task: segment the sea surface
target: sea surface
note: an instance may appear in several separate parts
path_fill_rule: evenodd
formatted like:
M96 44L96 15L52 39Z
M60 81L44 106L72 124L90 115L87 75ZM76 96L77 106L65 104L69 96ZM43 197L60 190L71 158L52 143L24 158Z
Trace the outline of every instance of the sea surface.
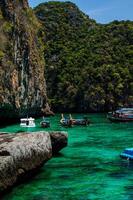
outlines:
M54 130L67 131L69 136L68 146L62 150L59 154L45 164L38 174L28 181L16 187L2 199L7 200L133 200L133 163L129 161L121 159L119 155L126 147L133 147L133 123L112 123L107 119L105 114L87 114L91 121L90 125L86 127L63 128L60 124L60 114L49 118L51 124L51 128L45 129L39 128L39 123L41 119L36 120L37 127L35 128L25 129L25 131ZM0 131L15 132L23 131L24 129L20 128L19 124L6 127L0 130ZM75 114L72 116L76 118L84 116Z

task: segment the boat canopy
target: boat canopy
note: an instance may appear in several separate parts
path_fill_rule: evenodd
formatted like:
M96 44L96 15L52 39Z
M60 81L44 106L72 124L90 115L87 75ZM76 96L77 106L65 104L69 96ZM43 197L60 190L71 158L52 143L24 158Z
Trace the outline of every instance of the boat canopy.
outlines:
M133 155L133 148L129 148L125 149L123 153L126 154Z
M29 118L21 118L20 121L21 121L20 126L23 127L35 127L35 121L34 123L35 119L31 117Z
M118 110L115 111L118 113L133 113L133 108L121 108Z
M20 119L21 122L28 121L34 121L35 119L31 117L29 118L24 118Z

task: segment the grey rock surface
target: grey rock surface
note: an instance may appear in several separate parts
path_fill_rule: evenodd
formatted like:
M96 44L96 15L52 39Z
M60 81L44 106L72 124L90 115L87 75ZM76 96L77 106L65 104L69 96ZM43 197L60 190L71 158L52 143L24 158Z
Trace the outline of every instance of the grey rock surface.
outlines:
M21 182L21 178L22 179L26 176L40 167L52 157L52 153L56 153L60 150L67 145L67 134L59 132L50 132L52 133L44 132L37 132L33 133L20 133L14 134L0 133L0 192L2 192L7 189L11 187L18 182Z
M50 132L51 141L52 145L52 153L54 154L58 153L61 149L67 146L68 141L68 137L66 132Z

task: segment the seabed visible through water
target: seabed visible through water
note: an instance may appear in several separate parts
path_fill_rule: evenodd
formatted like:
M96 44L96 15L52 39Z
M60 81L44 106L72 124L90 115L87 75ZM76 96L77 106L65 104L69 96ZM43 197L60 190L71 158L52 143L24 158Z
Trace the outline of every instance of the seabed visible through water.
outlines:
M41 119L36 120L37 128L22 129L19 124L10 126L0 129L1 132L37 131L58 130L63 131L67 131L69 136L69 143L67 147L62 150L59 154L45 164L44 166L37 175L27 182L16 187L2 199L7 200L108 200L133 200L133 163L128 161L122 160L119 156L122 151L127 147L133 147L133 123L112 123L108 121L105 114L87 114L92 123L86 127L63 128L60 124L60 114L50 118L51 128L43 129L38 127ZM82 117L83 115L76 114L72 117Z

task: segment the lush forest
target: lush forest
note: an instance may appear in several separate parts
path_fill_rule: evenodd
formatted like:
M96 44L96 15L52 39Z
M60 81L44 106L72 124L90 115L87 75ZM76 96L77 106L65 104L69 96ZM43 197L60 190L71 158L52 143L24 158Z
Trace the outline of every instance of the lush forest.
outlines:
M39 35L40 40L43 44L44 58L45 58L46 66L45 72L47 84L47 90L50 103L54 111L73 111L78 112L101 111L107 111L122 106L129 106L133 105L133 21L115 21L109 24L102 25L97 23L79 10L77 6L69 2L50 2L38 5L34 10L34 11L41 24Z

